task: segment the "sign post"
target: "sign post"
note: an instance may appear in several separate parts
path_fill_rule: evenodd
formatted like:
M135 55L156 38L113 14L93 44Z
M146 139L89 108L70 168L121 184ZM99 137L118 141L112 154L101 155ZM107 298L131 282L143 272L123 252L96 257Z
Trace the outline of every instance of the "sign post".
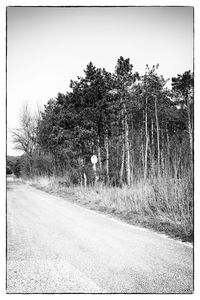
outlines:
M92 155L91 159L92 165L93 163L93 167L95 178L95 185L97 181L96 169L97 157L96 155Z

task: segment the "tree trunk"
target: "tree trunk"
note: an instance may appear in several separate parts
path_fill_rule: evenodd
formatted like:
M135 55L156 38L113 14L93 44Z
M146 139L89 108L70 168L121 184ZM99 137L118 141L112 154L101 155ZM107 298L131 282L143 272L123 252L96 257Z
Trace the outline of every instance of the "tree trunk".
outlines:
M122 158L121 162L120 175L120 183L122 187L123 184L123 180L124 166L124 161L125 153L124 138L122 141Z
M130 153L129 136L129 130L128 125L127 114L126 110L125 103L124 104L124 134L125 150L125 155L126 171L126 175L127 185L130 185Z
M130 183L133 184L134 180L135 173L134 172L134 164L135 166L134 157L134 148L132 144L134 143L131 143L130 146Z
M141 145L141 149L142 159L142 167L144 171L144 146L142 141Z
M147 176L147 171L148 157L148 148L149 138L147 133L145 148L145 154L144 169L144 180L146 180Z
M145 116L145 151L144 166L144 180L146 180L147 176L147 166L148 160L147 162L148 158L148 147L149 139L147 121L148 123L147 107L147 98L146 96L146 101Z
M105 141L106 155L106 183L109 184L109 144L108 137L106 134Z
M188 130L189 134L190 148L190 157L191 167L193 164L193 131L191 121L191 115L190 110L191 109L187 108L188 122Z
M166 158L167 166L168 174L172 174L171 170L170 161L170 144L168 130L166 129L167 144L167 160Z
M154 128L153 117L151 120L151 175L154 176L155 174L155 163L154 159L155 153L154 138Z
M101 172L102 169L101 155L100 141L99 136L98 138L98 146L97 150L98 156L99 168Z
M157 163L158 177L160 174L160 146L159 131L158 115L157 110L157 99L155 95L154 99L155 97L155 116L156 122L157 138Z

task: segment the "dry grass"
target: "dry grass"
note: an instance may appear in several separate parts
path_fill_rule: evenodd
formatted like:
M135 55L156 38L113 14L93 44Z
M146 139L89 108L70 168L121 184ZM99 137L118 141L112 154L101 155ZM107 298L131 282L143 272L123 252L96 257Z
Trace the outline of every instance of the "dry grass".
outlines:
M186 180L177 180L166 178L155 179L147 182L141 181L130 187L125 186L122 188L114 187L110 187L100 184L88 187L71 187L65 178L45 177L39 177L28 181L28 183L51 193L61 196L81 205L104 213L113 215L129 223L151 228L186 241L193 241L193 192L192 185Z

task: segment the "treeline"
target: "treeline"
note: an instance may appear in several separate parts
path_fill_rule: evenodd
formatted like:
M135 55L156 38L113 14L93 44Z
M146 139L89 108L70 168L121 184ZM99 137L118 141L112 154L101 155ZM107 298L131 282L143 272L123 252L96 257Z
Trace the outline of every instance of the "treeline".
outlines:
M193 164L193 92L194 80L192 71L188 71L172 79L172 88L166 87L167 81L164 77L157 74L158 65L151 68L147 65L145 74L141 76L138 72L134 72L130 60L119 57L113 74L103 69L97 68L90 62L87 66L83 77L79 77L70 83L71 91L64 94L59 93L57 97L48 101L43 110L33 117L26 105L21 113L20 127L13 132L13 138L17 148L24 151L24 155L21 157L20 176L51 175L64 177L69 184L89 185L94 183L94 174L91 161L91 156L96 155L98 159L97 166L97 174L98 180L106 184L115 186L130 185L141 179L145 180L163 177L174 179L188 179L192 184Z

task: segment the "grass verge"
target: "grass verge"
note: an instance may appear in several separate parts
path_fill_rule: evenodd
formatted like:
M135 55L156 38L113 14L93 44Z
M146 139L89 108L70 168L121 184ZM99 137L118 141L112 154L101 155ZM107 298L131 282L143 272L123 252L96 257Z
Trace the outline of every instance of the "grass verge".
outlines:
M155 230L155 231L164 233L171 237L179 239L188 242L193 242L193 190L191 185L185 180L174 180L166 178L155 179L147 182L141 181L130 187L125 186L121 188L105 186L101 184L89 187L71 187L67 185L65 178L45 177L37 177L37 178L26 180L27 183L54 195L60 196L77 204L102 213L107 214L126 222L135 225Z

